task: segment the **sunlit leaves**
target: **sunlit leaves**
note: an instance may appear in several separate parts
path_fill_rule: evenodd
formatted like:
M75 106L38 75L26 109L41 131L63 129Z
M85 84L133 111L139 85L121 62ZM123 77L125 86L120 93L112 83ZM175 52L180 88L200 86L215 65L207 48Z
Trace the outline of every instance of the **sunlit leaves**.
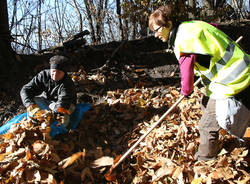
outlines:
M79 128L73 132L63 135L63 139L57 140L52 140L49 135L49 122L45 115L41 115L41 123L35 124L26 119L13 126L9 132L1 137L0 152L0 183L23 183L68 183L99 183L104 181L104 175L108 172L108 168L115 162L114 158L133 145L161 116L180 96L179 88L167 86L161 88L170 92L162 96L161 91L156 88L137 87L112 91L108 91L102 104L96 106L84 115L84 119ZM250 181L250 176L246 170L249 166L246 157L249 151L244 148L236 148L231 151L222 148L216 160L210 161L196 161L194 157L199 145L199 133L197 127L202 114L199 104L201 93L196 87L194 92L189 98L185 98L172 113L167 116L133 151L130 156L106 176L106 183L132 183L136 184L143 183L159 184L164 183L190 183L195 184L208 183L234 183L245 184ZM233 138L226 131L220 131L220 142Z

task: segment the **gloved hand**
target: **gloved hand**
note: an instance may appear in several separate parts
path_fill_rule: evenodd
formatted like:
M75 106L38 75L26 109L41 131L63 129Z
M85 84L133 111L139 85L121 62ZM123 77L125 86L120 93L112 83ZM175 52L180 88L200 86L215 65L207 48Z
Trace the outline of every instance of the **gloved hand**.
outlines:
M67 109L62 107L58 107L57 110L60 114L65 114L70 115L71 114L70 110Z
M61 118L57 121L62 124L67 128L69 125L70 120L70 116L66 114L63 115L59 117Z
M60 115L57 119L59 123L64 124L65 127L68 127L69 126L70 118L70 111L67 109L60 107L58 107L57 111L59 111L57 112L61 114Z
M34 104L33 104L27 107L27 113L30 118L36 119L36 115L40 110L41 112L41 110L38 105Z

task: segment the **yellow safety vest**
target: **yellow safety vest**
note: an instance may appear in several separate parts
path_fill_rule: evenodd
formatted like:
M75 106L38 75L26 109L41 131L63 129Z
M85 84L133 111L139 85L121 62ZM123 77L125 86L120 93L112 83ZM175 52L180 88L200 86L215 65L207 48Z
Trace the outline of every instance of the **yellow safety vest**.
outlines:
M246 54L237 44L224 33L215 27L205 22L201 21L188 21L180 24L177 31L175 40L174 45L174 52L178 60L182 53L191 54L196 54L207 55L211 57L210 62L209 68L202 66L202 61L197 61L195 64L195 72L203 78L203 82L206 86L206 91L208 96L212 98L217 99L233 96L248 87L250 83L250 64L250 55Z

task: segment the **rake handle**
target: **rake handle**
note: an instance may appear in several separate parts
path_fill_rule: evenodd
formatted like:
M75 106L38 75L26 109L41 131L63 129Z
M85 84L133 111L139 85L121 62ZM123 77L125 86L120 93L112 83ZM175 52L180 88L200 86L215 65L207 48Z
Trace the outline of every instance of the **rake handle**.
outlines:
M119 160L113 167L113 169L117 167L133 150L134 148L138 146L139 143L161 122L175 107L182 101L185 96L183 94L167 111L163 114L157 122L153 124L153 126L149 129L147 131L144 135L142 135L136 143L127 150L128 151L124 153ZM194 86L198 85L201 81L201 78L199 78L194 84Z
M155 124L153 124L153 126L149 129L148 130L145 134L140 137L138 141L125 152L118 161L118 162L115 163L112 168L114 169L115 168L132 152L135 147L137 147L140 142L155 128L169 113L182 101L185 96L183 94L171 107L167 110ZM196 86L201 82L202 78L200 77L194 84L194 86ZM240 36L235 42L237 43L242 40L243 36Z

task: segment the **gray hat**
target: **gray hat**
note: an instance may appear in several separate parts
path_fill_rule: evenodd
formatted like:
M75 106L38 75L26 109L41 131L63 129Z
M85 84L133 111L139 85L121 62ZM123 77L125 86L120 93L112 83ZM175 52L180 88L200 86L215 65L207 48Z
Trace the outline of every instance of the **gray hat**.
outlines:
M50 69L55 69L63 71L66 71L66 67L68 63L69 65L69 58L61 55L56 55L50 58Z

